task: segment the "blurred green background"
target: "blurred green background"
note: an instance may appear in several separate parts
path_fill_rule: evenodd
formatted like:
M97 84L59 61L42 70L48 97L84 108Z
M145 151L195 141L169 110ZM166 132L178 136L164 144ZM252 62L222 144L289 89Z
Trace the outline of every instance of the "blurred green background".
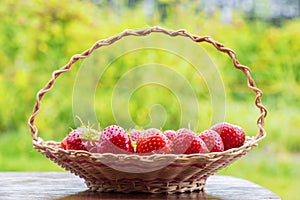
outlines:
M0 136L0 171L60 171L63 170L35 151L32 146L27 120L31 113L37 92L50 79L52 71L65 65L73 54L80 53L91 46L95 41L114 35L126 29L138 29L158 25L171 29L186 29L193 34L210 36L229 47L235 50L241 63L250 67L255 80L264 93L263 100L269 111L266 121L267 136L253 151L219 173L244 178L259 184L273 191L284 199L295 199L299 196L296 188L300 183L300 106L300 35L299 4L295 1L279 1L283 5L267 6L273 1L246 1L242 4L235 1L208 1L181 1L177 0L165 1L99 1L19 0L15 1L4 0L0 7ZM206 44L204 47L217 65L226 89L226 121L241 125L249 135L254 135L257 131L255 124L258 112L253 103L255 95L247 89L246 80L242 73L234 69L231 62L226 55L217 52ZM42 139L60 140L66 135L70 127L74 127L72 111L72 91L80 61L72 71L59 78L52 92L45 96L41 113L37 121ZM178 128L179 115L178 103L169 92L145 88L134 93L132 102L129 109L133 120L142 127L149 122L149 104L160 104L165 108L168 119L162 128ZM150 56L141 54L133 58L129 57L115 63L117 67L122 66L121 70L110 68L102 81L96 100L100 105L97 111L102 126L115 122L109 105L114 84L121 75L139 62L144 63ZM158 53L151 61L159 62L160 58L168 65L177 65L179 72L189 80L204 108L199 111L202 116L198 132L210 126L209 117L212 113L210 99L205 83L201 78L193 76L193 71L186 65L176 61L171 57L162 53ZM110 61L112 55L103 51L101 59L106 62ZM142 95L147 95L147 101L143 101ZM191 54L198 49L189 49ZM118 110L122 112L122 105ZM280 13L275 10L282 9Z

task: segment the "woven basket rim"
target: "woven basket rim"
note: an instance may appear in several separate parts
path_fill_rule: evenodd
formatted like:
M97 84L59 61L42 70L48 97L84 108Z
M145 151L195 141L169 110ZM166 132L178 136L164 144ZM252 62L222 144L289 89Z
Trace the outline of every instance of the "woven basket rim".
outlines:
M211 152L205 153L183 154L176 154L172 153L168 154L157 154L159 153L148 155L142 155L134 153L127 154L119 153L121 154L107 153L103 153L91 152L83 150L66 150L61 148L60 146L60 142L53 141L51 140L45 141L41 138L38 139L40 140L33 140L33 144L38 148L41 146L47 146L47 148L51 148L54 150L58 150L63 152L67 152L71 154L76 154L81 153L88 154L93 157L110 156L126 158L137 158L137 157L149 160L151 160L151 158L164 157L172 157L177 159L180 158L204 157L208 157L213 158L213 157L226 155L233 154L242 150L242 149L254 146L257 146L259 140L260 140L264 138L260 138L258 141L255 137L246 136L246 139L243 145L239 147L235 148L231 148L222 152Z

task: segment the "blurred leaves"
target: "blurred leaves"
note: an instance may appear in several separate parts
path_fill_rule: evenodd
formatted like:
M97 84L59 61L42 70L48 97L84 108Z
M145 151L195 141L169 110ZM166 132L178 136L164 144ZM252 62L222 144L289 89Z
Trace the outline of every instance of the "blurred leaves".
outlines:
M66 64L72 55L80 53L91 46L95 41L114 35L126 29L136 29L155 25L159 25L172 29L184 28L197 35L210 35L230 48L235 50L241 63L251 68L253 76L257 83L264 93L263 100L271 112L266 124L271 133L269 137L271 141L283 143L285 149L298 152L300 139L297 134L299 117L300 71L300 59L298 55L300 50L300 21L296 19L283 22L279 28L258 20L248 21L240 17L239 13L235 13L231 23L220 23L220 14L217 9L212 15L208 15L198 9L196 3L179 3L175 1L170 2L172 8L166 7L166 15L162 16L159 10L154 9L152 14L145 11L145 5L138 3L134 6L127 7L124 2L114 6L104 1L100 4L89 1L65 1L53 0L47 1L35 0L13 1L7 0L1 3L0 12L1 21L0 26L0 93L0 134L23 132L27 127L26 122L34 104L36 92L49 80L52 71L61 67ZM212 113L211 105L205 80L197 77L188 64L162 52L154 54L147 52L129 55L123 59L114 61L115 53L123 49L113 49L109 51L104 48L99 59L93 64L102 65L113 62L114 66L123 66L109 68L99 83L97 95L101 98L97 107L98 115L105 125L115 122L109 104L114 84L121 76L139 63L148 62L158 62L166 64L189 80L198 99L207 101L200 110L200 129L208 128L209 117ZM225 86L227 98L226 120L243 125L248 132L255 133L255 120L257 112L252 104L254 95L246 87L246 79L240 71L233 69L231 61L225 54L216 51L212 46L202 45L211 56L212 61L218 66ZM72 87L76 78L77 68L59 78L52 92L48 94L44 101L40 117L37 121L42 130L48 133L42 136L53 139L61 139L70 126L74 126L72 112ZM136 91L133 95L135 101L131 101L128 109L135 121L143 125L149 123L149 105L159 103L168 109L164 109L173 116L168 120L165 128L178 128L177 123L181 120L174 116L181 112L178 108L178 102L168 91L156 90L159 95L155 96L148 95L154 91L148 89ZM187 49L182 45L182 51L188 51L193 55L198 49ZM161 1L162 10L167 1ZM149 101L144 101L143 95L147 95ZM281 115L286 122L282 125ZM79 68L80 62L73 67ZM282 132L290 134L285 136Z
M140 28L153 25L162 25L173 29L184 28L195 34L204 35L210 35L227 46L235 50L241 63L252 68L253 75L259 86L264 92L264 102L272 109L299 104L300 59L298 55L300 48L299 40L300 35L299 20L293 20L283 23L282 27L275 27L260 21L246 21L236 14L231 23L220 23L218 11L208 16L196 8L197 4L179 4L172 0L173 10L167 10L163 22L157 16L156 9L152 15L146 15L143 9L143 4L139 3L131 8L121 4L122 8L108 4L96 4L91 1L60 1L56 0L46 1L35 0L19 1L8 1L3 2L0 9L1 22L0 27L0 46L5 47L0 50L1 61L0 63L1 113L0 129L2 134L12 129L16 130L24 126L34 102L35 94L46 82L50 77L52 71L65 65L71 56L88 48L96 41L116 34L125 29L134 28ZM100 94L110 94L115 81L132 66L145 61L159 62L163 56L165 64L171 65L188 79L199 98L208 99L205 95L207 89L203 80L193 76L193 72L181 62L161 53L151 55L146 53L145 55L136 55L135 60L130 56L115 63L123 68L111 67L107 71L99 86ZM43 128L58 126L57 132L64 132L63 122L67 122L72 126L71 114L72 86L76 77L76 72L70 72L63 80L59 79L57 85L45 101L41 118L48 115L47 121L39 120ZM234 102L253 102L253 94L248 91L245 86L245 78L241 72L233 69L231 61L225 55L204 44L205 49L219 68L225 85L227 97ZM100 116L106 116L104 124L113 123L112 116L103 105ZM144 112L142 100L131 106L130 113ZM103 49L103 54L98 63L106 63L114 59L114 54L106 53ZM147 123L138 116L132 116L142 123ZM167 102L168 95L159 100ZM229 115L231 121L236 121L236 117ZM191 49L190 54L197 50ZM207 108L206 113L212 112ZM170 121L167 126L172 127Z

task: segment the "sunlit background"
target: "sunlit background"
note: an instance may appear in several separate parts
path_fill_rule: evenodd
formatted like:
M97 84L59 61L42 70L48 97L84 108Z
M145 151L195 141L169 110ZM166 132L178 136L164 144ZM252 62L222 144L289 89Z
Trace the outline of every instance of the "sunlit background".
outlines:
M3 0L0 7L0 164L0 171L61 171L63 170L35 151L32 146L27 120L31 113L37 92L50 79L52 71L65 65L72 55L82 52L98 40L113 36L126 29L139 29L157 25L171 29L185 29L194 34L211 36L218 41L235 50L241 63L250 67L254 78L258 86L264 92L263 101L269 111L266 121L267 136L252 152L219 173L247 179L268 188L285 199L296 199L298 195L296 186L300 185L300 105L300 0L227 0L202 1L158 0L128 0L124 1L112 0L77 1ZM129 112L132 120L139 126L151 125L151 112L163 113L167 116L163 124L156 123L164 128L179 129L181 112L179 101L189 100L184 98L177 100L176 96L184 96L184 92L175 94L166 89L152 85L140 88L133 93L126 109L117 103L112 91L120 78L135 66L146 63L159 63L170 67L189 81L199 104L199 114L197 132L210 127L213 110L207 84L202 77L196 76L189 64L178 60L164 52L154 52L150 53L145 51L123 57L108 68L99 83L95 98L95 108L102 127L116 122L114 113ZM182 50L189 51L191 55L203 47L218 68L224 84L226 96L224 120L242 126L250 136L255 135L257 131L256 122L259 113L254 104L254 94L248 89L244 75L233 67L228 57L207 45ZM78 70L83 63L79 61L71 72L59 78L53 90L45 97L42 110L37 120L37 124L40 130L40 137L46 140L61 140L74 125L72 109L72 93ZM105 65L115 59L114 49L101 49L96 65ZM181 87L180 81L169 79L174 87Z

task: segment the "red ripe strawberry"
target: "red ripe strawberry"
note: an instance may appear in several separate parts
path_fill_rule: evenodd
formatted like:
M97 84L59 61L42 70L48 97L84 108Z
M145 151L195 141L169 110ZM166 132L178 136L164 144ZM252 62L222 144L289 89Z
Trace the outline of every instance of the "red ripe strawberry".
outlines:
M185 128L180 128L182 129L178 129L176 132L177 135L183 134L187 134L196 135L196 133L189 129Z
M213 130L204 130L199 136L205 143L210 153L211 152L223 152L224 150L224 145L222 139L218 133Z
M147 154L152 153L167 154L172 153L172 144L170 140L159 130L154 128L150 128L152 129L148 129L143 132L137 141L136 152L140 154Z
M164 130L164 134L169 138L169 140L173 141L177 135L176 131L172 130L166 130L165 132Z
M148 129L141 132L143 133L141 133L139 138L144 139L145 139L151 136L159 135L160 136L164 134L159 130L155 128L150 128Z
M208 151L206 146L203 140L199 137L192 131L188 129L179 129L177 132L178 134L176 138L174 139L173 144L173 150L175 154L184 154L203 153L207 153Z
M83 144L82 143L82 139L80 137L81 132L80 132L75 129L68 134L69 135L65 137L61 143L61 147L66 150L87 150Z
M97 142L97 141L99 138L99 132L95 130L85 126L83 126L71 131L63 140L61 143L61 147L66 150L84 150L92 152L96 152Z
M130 132L132 142L136 142L141 134L141 131L136 129L132 129L128 132Z
M99 141L98 150L99 153L113 153L118 154L134 152L134 148L133 147L129 136L122 127L116 125L112 125L107 127L103 130Z
M243 129L241 127L224 122L217 124L210 128L220 134L224 144L224 150L227 150L231 148L235 148L239 147L243 145L245 141L245 133Z

